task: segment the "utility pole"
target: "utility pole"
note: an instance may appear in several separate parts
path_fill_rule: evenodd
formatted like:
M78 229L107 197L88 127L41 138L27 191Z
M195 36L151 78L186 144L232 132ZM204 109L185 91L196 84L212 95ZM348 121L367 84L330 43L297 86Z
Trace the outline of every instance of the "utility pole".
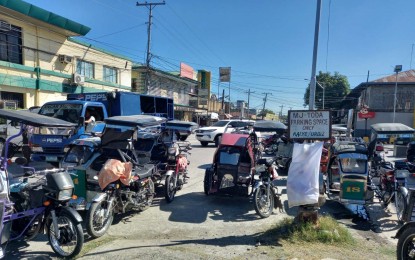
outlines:
M265 107L267 100L267 95L270 94L272 95L272 93L262 93L265 94L264 102L263 106L262 115L262 119L263 121L265 114L264 116Z
M282 114L284 105L279 106L281 107L280 116L280 118L282 118Z
M315 27L314 42L313 55L312 68L312 72L310 84L309 106L309 110L315 110L315 101L316 81L316 75L317 55L318 48L319 30L320 21L321 9L321 4L322 0L317 0L316 18Z
M137 1L136 6L146 6L149 10L148 24L147 31L148 36L147 43L147 47L146 66L147 70L145 82L146 86L147 94L149 94L150 80L150 67L151 53L150 49L151 43L151 35L152 15L152 11L155 6L160 5L165 5L165 1L157 3L148 3L146 2L141 4Z
M247 113L248 117L247 115L248 119L250 119L250 113L249 108L250 110L250 104L249 106L250 102L250 95L251 93L255 93L256 92L251 92L249 88L248 92L244 92L249 94L248 95L247 110L248 112Z

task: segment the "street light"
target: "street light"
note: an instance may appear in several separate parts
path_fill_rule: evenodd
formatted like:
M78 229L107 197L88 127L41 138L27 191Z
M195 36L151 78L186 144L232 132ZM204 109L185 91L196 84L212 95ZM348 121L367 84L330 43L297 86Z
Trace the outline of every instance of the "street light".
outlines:
M325 106L325 87L323 87L317 80L316 82L323 90L323 102L322 107L324 110Z
M316 82L319 86L320 87L323 89L323 102L322 107L324 110L325 106L325 87L324 87L320 84L321 83L316 80ZM307 79L303 79L307 81L309 80ZM324 83L323 84L324 86Z
M396 65L394 71L396 74L395 86L394 95L394 99L393 116L393 123L395 123L396 104L397 98L397 88L398 78L398 74L401 70L402 72L402 65Z

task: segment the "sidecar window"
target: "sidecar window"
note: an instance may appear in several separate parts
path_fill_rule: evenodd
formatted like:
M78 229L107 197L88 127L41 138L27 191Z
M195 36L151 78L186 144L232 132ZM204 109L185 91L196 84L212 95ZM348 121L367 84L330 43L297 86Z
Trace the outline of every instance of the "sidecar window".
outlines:
M362 159L352 158L342 158L340 161L340 165L343 172L348 173L362 173L362 174L366 172L366 167L367 161Z
M220 150L219 157L219 163L222 164L234 165L238 165L240 154L240 150L234 147L225 147Z
M85 162L92 156L93 152L93 148L88 146L73 146L69 151L67 155L66 156L64 161L68 163L78 163L82 161Z

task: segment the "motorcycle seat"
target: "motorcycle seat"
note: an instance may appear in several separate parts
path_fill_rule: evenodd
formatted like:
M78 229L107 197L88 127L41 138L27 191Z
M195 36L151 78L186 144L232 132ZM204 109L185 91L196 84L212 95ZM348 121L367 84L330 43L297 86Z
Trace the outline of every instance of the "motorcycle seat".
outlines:
M155 168L153 164L144 164L146 165L141 165L137 166L134 170L133 175L138 176L140 179L152 176Z

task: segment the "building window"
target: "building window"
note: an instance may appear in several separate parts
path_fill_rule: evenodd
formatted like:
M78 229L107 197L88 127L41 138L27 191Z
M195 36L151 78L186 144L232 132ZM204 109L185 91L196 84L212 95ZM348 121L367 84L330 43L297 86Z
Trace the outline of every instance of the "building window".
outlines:
M103 80L107 82L110 82L116 84L117 82L117 80L118 72L116 68L113 68L105 66L103 68Z
M94 64L92 63L81 60L77 60L76 72L79 74L91 79L94 78Z
M1 30L0 31L0 60L15 63L22 64L22 45L21 28L16 26L11 25L4 21L0 21Z

